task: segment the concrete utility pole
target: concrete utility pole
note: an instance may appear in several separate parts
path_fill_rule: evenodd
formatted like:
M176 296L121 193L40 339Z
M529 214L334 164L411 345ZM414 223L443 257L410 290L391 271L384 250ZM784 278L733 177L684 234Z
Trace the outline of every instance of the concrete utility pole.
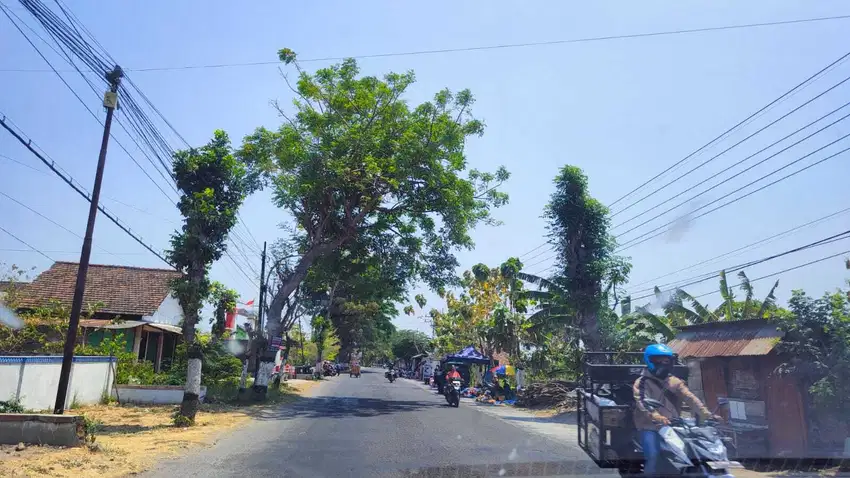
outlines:
M116 65L113 70L105 75L111 86L104 96L103 104L107 111L96 172L95 180L90 199L90 208L84 240L82 247L70 316L68 329L64 346L63 359L54 410L54 414L63 414L66 400L73 360L74 351L78 326L83 303L87 272L90 260L93 232L98 209L99 199L113 115L118 103L118 90L123 73L122 69Z

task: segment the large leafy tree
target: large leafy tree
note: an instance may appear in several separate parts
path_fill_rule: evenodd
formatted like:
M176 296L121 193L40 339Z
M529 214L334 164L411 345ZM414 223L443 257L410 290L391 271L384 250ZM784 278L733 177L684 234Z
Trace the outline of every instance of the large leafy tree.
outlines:
M426 334L420 331L403 329L397 331L392 337L391 348L394 358L407 361L412 357L429 351L431 339Z
M182 230L171 235L171 250L167 253L173 265L185 274L171 285L183 310L183 338L187 348L187 370L185 390L177 421L182 424L193 424L198 407L201 378L202 356L201 348L196 344L195 329L201 309L210 292L209 267L225 253L227 235L236 223L238 210L247 194L246 168L232 153L229 139L225 132L217 130L209 143L201 148L176 152L173 161L174 178L181 195L177 206L184 219Z
M544 217L548 223L549 239L557 253L554 274L546 283L537 281L553 294L550 307L552 313L575 317L569 327L577 327L582 344L588 350L599 350L602 345L602 337L599 330L598 316L601 308L606 305L608 282L624 281L628 274L629 264L614 254L615 242L608 231L609 225L608 209L601 203L589 195L587 177L578 167L568 165L562 168L554 181L555 189L544 211Z
M353 241L368 237L392 237L394 246L413 260L410 274L436 288L452 282L457 263L452 251L473 246L468 232L480 222L491 223L490 209L504 204L508 197L496 188L510 176L503 167L493 174L468 169L464 150L467 138L482 135L484 125L470 114L474 96L466 90L454 94L447 90L437 93L432 101L412 107L402 98L414 80L413 72L388 74L383 77L361 76L353 58L311 74L300 70L291 50L279 51L281 61L298 69L299 75L294 87L287 81L295 95L292 109L277 108L284 122L276 131L260 128L246 138L239 154L259 171L263 183L273 188L274 202L293 216L297 233L298 259L290 273L271 293L267 329L270 338L282 334L281 319L287 298L294 292L316 260Z

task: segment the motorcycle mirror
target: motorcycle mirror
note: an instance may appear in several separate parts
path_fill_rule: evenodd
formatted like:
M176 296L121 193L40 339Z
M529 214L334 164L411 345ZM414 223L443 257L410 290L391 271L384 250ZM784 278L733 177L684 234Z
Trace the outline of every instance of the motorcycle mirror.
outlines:
M642 401L645 407L653 409L658 409L663 407L663 403L657 400L650 398L644 398Z

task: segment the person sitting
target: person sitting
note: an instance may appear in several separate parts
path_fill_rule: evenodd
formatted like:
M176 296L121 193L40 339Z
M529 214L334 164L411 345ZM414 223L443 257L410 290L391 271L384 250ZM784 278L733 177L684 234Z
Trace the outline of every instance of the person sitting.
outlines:
M676 355L668 346L661 344L652 344L645 348L644 355L645 369L633 385L633 394L635 403L634 422L645 458L644 475L652 475L657 473L661 442L658 430L662 427L670 424L672 419L679 418L682 401L687 402L691 409L703 418L713 418L719 421L720 417L714 416L705 406L688 388L682 380L672 375ZM658 409L648 409L642 401L647 398L657 400L664 405Z
M446 378L447 382L448 382L455 379L459 380L463 379L460 373L457 369L455 365L452 365L450 371L446 374Z

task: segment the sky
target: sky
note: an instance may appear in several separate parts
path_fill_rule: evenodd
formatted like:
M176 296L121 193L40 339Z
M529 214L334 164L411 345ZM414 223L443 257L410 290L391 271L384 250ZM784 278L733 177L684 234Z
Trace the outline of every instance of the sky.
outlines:
M692 217L849 146L844 139L735 194L735 190L849 133L843 121L634 231L626 231L850 112L845 109L764 153L749 156L848 101L849 86L843 84L687 176L637 204L631 204L691 168L716 155L850 75L850 62L842 63L815 82L634 195L615 203L619 198L691 153L847 52L846 33L850 19L683 34L359 59L363 75L413 70L418 78L405 99L414 105L428 100L441 88L471 89L477 101L472 112L486 123L485 134L467 143L468 166L488 171L504 165L513 174L504 187L511 202L493 213L503 224L474 230L475 249L459 252L460 272L480 262L494 267L513 255L522 258L528 272L546 274L553 258L544 243L545 223L541 216L559 168L568 164L581 167L588 176L591 195L612 206L614 233L621 244L683 215ZM291 96L275 64L190 68L185 67L274 62L278 48L294 49L308 72L335 62L316 59L565 40L848 15L850 6L837 1L457 2L254 2L196 1L98 2L66 0L69 7L190 144L203 145L217 128L227 131L235 145L257 126L274 128L281 123L269 101L289 104ZM840 214L782 238L656 281L662 276L849 207L850 154L840 155L692 222L680 219L670 232L620 252L634 264L627 291L640 298L656 283L683 284L695 276L779 253L850 229L850 214ZM86 189L92 185L102 129L6 18L0 15L0 111ZM84 200L57 179L9 134L0 129L0 215L0 226L55 260L78 261L88 208ZM164 182L121 128L114 133L130 154L111 144L103 184L103 204L156 249L165 249L181 218L173 205L142 172L141 167L164 187ZM240 213L244 223L237 230L249 246L229 250L248 278L228 258L213 265L211 277L235 288L245 302L256 297L260 243L280 239L286 216L264 191L248 198ZM782 303L799 287L816 296L842 286L849 275L841 256L754 282L757 297L763 297L778 277L777 295ZM160 267L166 266L101 215L95 231L92 263ZM752 280L850 249L850 241L844 240L789 255L745 269ZM0 262L32 268L33 277L52 263L0 230ZM102 120L101 101L57 55L36 43ZM395 319L397 327L431 330L422 317L430 307L445 307L439 297L418 285L409 296L422 292L429 301L424 310ZM710 306L719 303L716 279L686 287ZM15 0L1 0L36 29L40 28ZM10 200L15 199L73 231L74 235ZM682 195L624 225L619 224L678 194ZM169 140L179 141L161 125ZM731 166L729 172L707 179Z

